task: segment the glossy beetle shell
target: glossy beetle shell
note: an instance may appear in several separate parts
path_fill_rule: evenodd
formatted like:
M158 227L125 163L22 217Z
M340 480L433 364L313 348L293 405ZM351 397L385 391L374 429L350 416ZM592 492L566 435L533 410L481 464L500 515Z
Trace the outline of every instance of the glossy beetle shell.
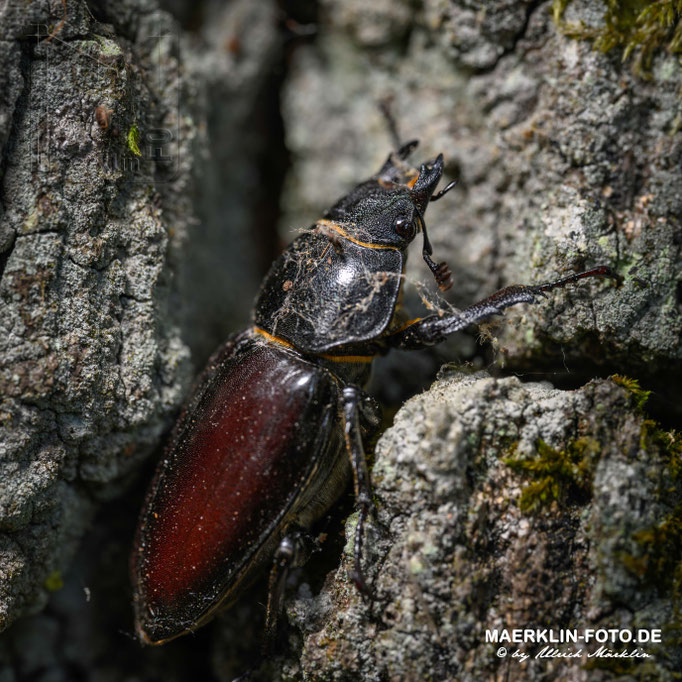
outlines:
M159 644L202 626L220 607L229 604L264 563L272 564L266 631L273 636L289 569L297 563L298 526L306 529L333 504L345 485L352 465L358 512L353 548L354 564L349 575L360 591L370 595L362 568L363 525L372 508L372 494L362 441L377 432L380 408L363 390L374 356L392 348L417 349L440 343L449 335L520 303L533 303L549 291L592 276L619 277L606 265L541 284L508 286L462 310L407 320L399 307L406 248L420 230L423 237L422 254L440 289L446 289L450 278L447 264L434 262L423 216L428 204L451 190L453 182L434 195L443 172L443 155L421 165L419 173L404 163L413 141L392 154L377 175L355 187L291 245L273 265L262 286L254 313L255 327L229 341L210 362L172 436L166 455L157 469L140 522L131 564L138 635L146 643Z
M375 407L361 396L373 357L383 349L384 335L396 322L407 247L421 227L424 232L424 254L430 253L422 216L443 171L442 156L422 165L419 173L404 162L415 143L410 143L391 155L377 175L353 188L275 261L260 290L254 313L255 327L232 339L212 358L175 430L150 488L140 521L131 562L137 634L146 643L159 644L202 626L220 607L229 604L263 564L270 562L281 539L297 526L307 528L331 506L345 486L352 462L359 499L367 516L370 494L361 437L374 431L379 422Z
M250 581L256 569L271 558L272 550L291 522L306 526L329 507L346 484L349 467L342 447L343 435L339 425L337 380L328 372L279 346L266 344L247 334L228 342L212 360L172 438L149 491L131 562L137 632L144 642L158 644L197 628L213 615L217 608L231 601L239 587Z

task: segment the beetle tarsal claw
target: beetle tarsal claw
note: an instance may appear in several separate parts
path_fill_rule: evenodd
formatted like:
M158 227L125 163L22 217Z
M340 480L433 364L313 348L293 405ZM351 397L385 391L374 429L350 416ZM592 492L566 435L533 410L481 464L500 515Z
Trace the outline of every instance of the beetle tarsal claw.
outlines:
M446 291L451 287L453 283L451 277L451 272L446 262L441 262L437 267L437 269L434 275L439 288L442 291Z

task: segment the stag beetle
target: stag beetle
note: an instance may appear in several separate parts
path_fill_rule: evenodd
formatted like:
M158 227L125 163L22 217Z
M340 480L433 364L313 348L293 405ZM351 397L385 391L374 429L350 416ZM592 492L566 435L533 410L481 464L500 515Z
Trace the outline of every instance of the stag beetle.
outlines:
M332 206L318 222L292 242L271 267L257 297L252 327L229 338L210 360L176 426L148 493L138 526L131 562L137 634L144 643L161 644L201 627L221 608L230 605L263 565L272 564L266 621L271 628L280 607L287 570L301 561L303 532L336 502L352 473L359 516L354 541L354 569L351 576L359 589L368 592L361 566L364 526L373 502L362 440L378 431L380 407L364 390L374 358L392 348L417 349L439 343L449 335L519 303L532 303L551 290L594 275L619 279L606 265L543 284L508 287L457 313L409 320L400 306L407 247L421 231L423 257L442 291L452 284L447 264L434 262L424 220L427 205L445 195L454 183L435 193L443 172L443 155L414 168L406 160L416 146L415 140L391 154L378 173L358 186Z

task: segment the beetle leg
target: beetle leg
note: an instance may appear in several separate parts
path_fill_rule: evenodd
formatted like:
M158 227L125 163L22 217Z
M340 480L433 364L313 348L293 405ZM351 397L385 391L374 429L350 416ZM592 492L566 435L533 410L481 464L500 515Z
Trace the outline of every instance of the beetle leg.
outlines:
M372 507L371 487L360 430L360 414L369 415L368 402L363 406L362 390L355 386L351 385L343 388L344 432L345 442L353 473L356 503L358 510L358 520L355 532L354 545L354 567L349 576L361 593L366 596L371 596L371 592L368 586L361 566L362 550L364 535L364 528L367 517ZM374 419L377 411L372 410Z
M358 404L360 424L363 439L371 439L376 433L380 427L382 415L381 408L375 399L370 395L362 391L360 400Z
M448 335L461 330L472 324L478 323L494 315L501 315L504 309L519 303L537 303L540 296L545 297L549 291L574 283L583 278L595 276L611 278L620 283L622 278L606 266L600 266L587 271L573 274L554 281L536 285L513 285L500 290L456 314L443 316L433 315L421 319L385 338L390 346L409 350L422 348L442 342Z
M291 528L281 540L275 554L269 580L269 588L264 641L263 648L265 654L269 653L273 650L276 637L278 620L282 609L287 580L291 569L304 563L308 555L306 542L309 538L309 534L305 530L298 528Z

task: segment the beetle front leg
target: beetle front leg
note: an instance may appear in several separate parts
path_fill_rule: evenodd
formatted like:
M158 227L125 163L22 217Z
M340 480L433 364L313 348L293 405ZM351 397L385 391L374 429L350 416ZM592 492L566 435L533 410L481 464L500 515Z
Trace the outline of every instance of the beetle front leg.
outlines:
M363 595L371 596L371 592L368 586L361 566L362 550L365 523L372 506L371 487L360 430L360 413L376 419L376 410L370 410L373 414L367 415L368 407L363 401L363 392L358 387L350 385L343 389L344 434L345 442L353 473L355 494L358 511L358 520L355 532L354 545L354 567L349 576Z
M546 297L547 292L576 282L584 278L596 276L610 278L620 284L622 278L606 266L600 266L590 270L574 274L554 281L536 285L513 285L500 290L488 297L466 308L457 314L442 316L433 315L416 321L405 328L387 337L388 344L393 347L409 350L415 350L440 343L449 335L465 328L471 324L479 323L494 315L501 315L506 308L521 303L537 303L539 296Z

